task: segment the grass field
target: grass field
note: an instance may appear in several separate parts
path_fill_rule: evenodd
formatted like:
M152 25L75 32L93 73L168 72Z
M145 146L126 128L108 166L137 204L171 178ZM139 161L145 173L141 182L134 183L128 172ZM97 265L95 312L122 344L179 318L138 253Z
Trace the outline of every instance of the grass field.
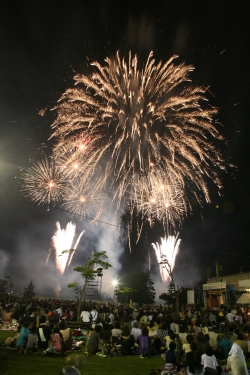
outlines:
M70 363L79 367L82 375L133 375L149 375L151 370L163 365L165 364L162 359L158 357L154 357L150 359L142 359L138 356L120 357L111 357L103 358L98 356L86 357L83 349L80 353L75 353L65 357L44 357L36 356L32 354L20 355L12 349L7 349L2 346L0 348L0 375L58 375L63 366ZM14 332L0 331L0 343L3 343L7 337L14 336Z

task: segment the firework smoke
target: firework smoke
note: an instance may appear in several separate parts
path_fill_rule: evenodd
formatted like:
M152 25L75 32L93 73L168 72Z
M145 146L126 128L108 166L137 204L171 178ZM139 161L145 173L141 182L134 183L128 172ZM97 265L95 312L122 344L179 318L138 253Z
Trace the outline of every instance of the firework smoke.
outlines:
M57 270L63 275L65 271L69 266L72 260L74 252L64 252L64 251L72 250L73 248L75 251L81 238L81 237L85 231L82 231L78 237L74 246L73 242L75 234L76 225L71 222L67 223L66 229L61 229L59 222L56 222L57 229L52 238L52 245L55 251L55 261ZM48 257L47 260L48 262Z
M162 278L162 281L167 281L170 279L169 274L167 270L167 266L163 264L159 264L165 260L168 262L171 272L173 271L175 264L176 257L179 251L180 244L181 240L174 236L168 236L170 237L161 238L161 244L158 243L154 244L152 243L153 248L154 248L159 265L161 278Z

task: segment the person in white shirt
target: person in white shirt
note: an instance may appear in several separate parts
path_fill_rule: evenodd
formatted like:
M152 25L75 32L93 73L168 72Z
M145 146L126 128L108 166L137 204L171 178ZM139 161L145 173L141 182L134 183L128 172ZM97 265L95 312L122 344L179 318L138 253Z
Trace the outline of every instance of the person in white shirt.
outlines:
M91 320L92 322L96 322L98 317L98 312L95 308L90 312L91 316Z
M137 339L141 334L141 329L139 327L139 322L136 321L134 324L134 326L131 331L131 335L135 336L134 337L135 344L136 342L137 344Z
M90 312L86 310L84 310L83 312L82 310L80 317L81 317L83 322L85 323L89 323L90 321Z
M63 315L63 311L61 307L61 306L56 309L56 310L60 316L61 318Z
M114 314L111 312L113 311L111 311L108 317L110 318L111 322L110 322L112 325L114 318Z
M210 369L217 370L217 367L218 365L216 357L213 354L213 350L210 346L206 349L206 353L201 356L201 366L202 364L204 366L205 374L208 372L205 370Z

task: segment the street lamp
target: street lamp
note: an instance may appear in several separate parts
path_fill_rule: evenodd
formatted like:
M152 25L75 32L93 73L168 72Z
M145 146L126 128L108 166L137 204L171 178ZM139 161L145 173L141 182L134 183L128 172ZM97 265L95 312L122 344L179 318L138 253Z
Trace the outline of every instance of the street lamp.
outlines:
M112 283L114 287L113 301L113 305L114 307L115 294L117 290L118 282L115 278L112 282Z

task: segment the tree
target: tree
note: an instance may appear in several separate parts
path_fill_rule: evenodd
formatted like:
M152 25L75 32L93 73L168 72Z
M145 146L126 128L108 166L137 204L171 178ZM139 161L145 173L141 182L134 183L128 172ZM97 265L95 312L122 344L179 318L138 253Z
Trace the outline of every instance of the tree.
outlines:
M0 279L0 298L3 298L7 296L7 294L12 292L13 284L11 280L10 276L9 276L5 274L4 278L8 280L4 280Z
M171 281L170 282L169 286L171 289L171 293L172 297L175 296L176 300L176 306L175 304L176 311L176 315L179 320L179 294L178 285L177 288L176 288L172 271L172 268L166 256L162 256L162 260L160 263L160 264L164 264L169 276Z
M151 279L149 273L150 272L140 272L138 273L128 274L123 278L122 283L122 284L127 287L124 288L130 288L134 290L133 295L133 300L141 304L150 304L154 303L155 296L156 292L155 293L154 283ZM120 295L118 299L122 301L122 295ZM123 295L126 295L125 291ZM122 290L122 287L119 289Z
M8 291L8 282L5 280L0 279L0 298L4 298L7 295Z
M81 306L82 300L84 296L87 285L89 281L95 280L96 275L98 274L98 270L94 268L97 266L101 267L106 270L107 269L113 266L107 262L103 260L108 259L108 258L105 251L102 252L94 253L92 253L91 257L89 257L86 264L74 268L74 271L79 272L84 280L81 284L75 282L68 285L69 288L74 288L75 292L77 291L78 295L78 300L77 319L78 323L80 320ZM74 252L76 250L72 249L68 251L70 252Z
M168 287L168 292L166 293L161 293L163 294L159 295L159 299L164 300L165 302L170 304L173 303L173 298L175 298L175 287L172 281L171 281Z
M24 289L23 296L24 299L29 299L29 300L34 298L35 294L34 290L35 288L35 286L31 280L30 282L26 288Z
M118 293L124 294L126 297L126 303L127 305L127 300L130 295L131 297L133 293L137 291L136 290L131 288L131 287L124 286L123 288L118 291Z

